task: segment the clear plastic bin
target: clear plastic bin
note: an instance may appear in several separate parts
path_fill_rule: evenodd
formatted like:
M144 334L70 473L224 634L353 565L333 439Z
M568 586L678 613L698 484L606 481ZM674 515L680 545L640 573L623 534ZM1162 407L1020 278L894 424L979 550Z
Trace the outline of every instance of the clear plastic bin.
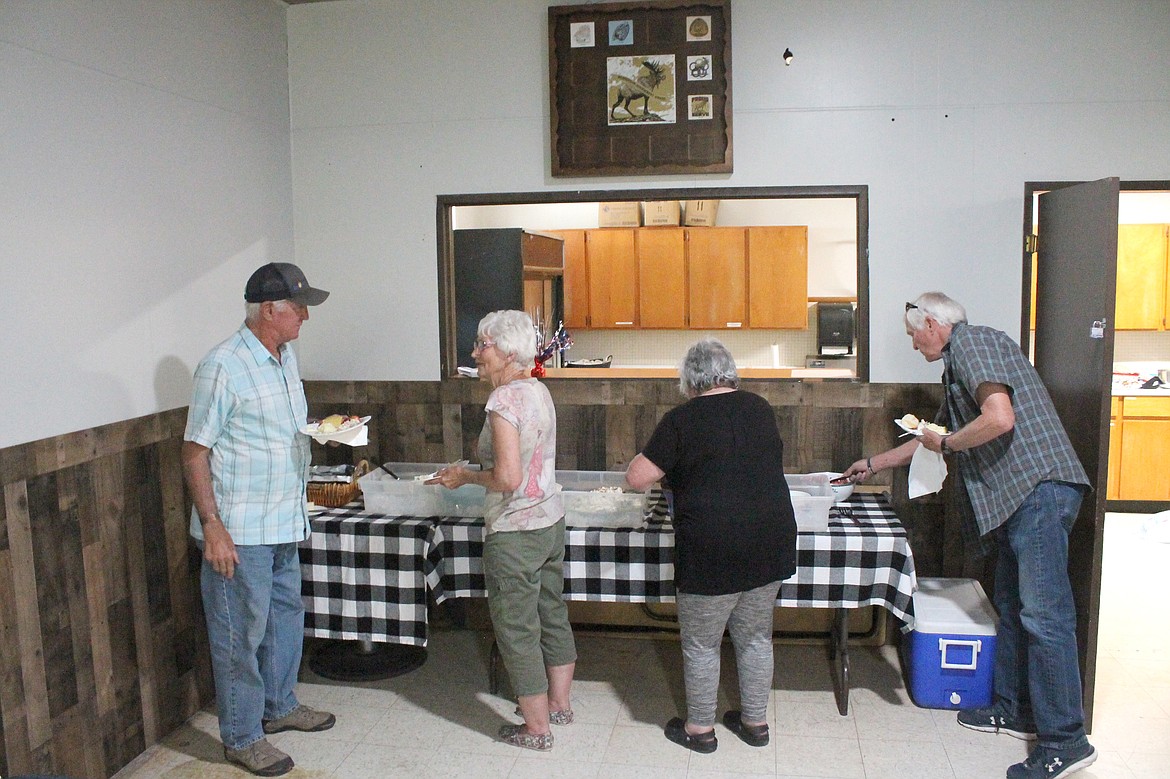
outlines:
M827 532L829 512L835 501L834 491L829 483L829 476L825 472L815 474L784 474L790 489L809 493L808 497L794 495L791 499L795 514L798 532Z
M476 517L483 515L485 489L477 485L464 485L454 490L437 485L427 485L414 477L430 474L446 466L446 463L406 463L390 462L385 465L401 478L396 479L384 470L378 467L359 479L366 510L375 513L392 515Z
M644 526L646 521L647 494L629 491L625 484L625 472L587 471L565 471L557 470L556 479L561 486L566 516L566 525L572 527L611 528L635 528ZM602 488L620 488L623 492L597 491Z

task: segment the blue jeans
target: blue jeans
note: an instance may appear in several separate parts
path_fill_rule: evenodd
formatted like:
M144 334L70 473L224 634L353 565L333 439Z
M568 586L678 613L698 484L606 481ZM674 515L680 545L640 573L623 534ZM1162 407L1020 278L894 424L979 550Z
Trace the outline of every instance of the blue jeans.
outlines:
M201 574L201 589L208 631L222 743L227 749L240 750L265 737L261 719L274 720L287 715L299 705L294 693L302 654L304 622L300 567L297 543L235 547L240 559L231 580L219 575L204 559Z
M995 704L1018 721L1035 722L1040 746L1071 748L1086 744L1076 633L1076 612L1068 570L1068 539L1083 497L1078 487L1063 482L1045 481L1039 483L1005 524L997 529L998 553L994 602L1000 616L994 674Z

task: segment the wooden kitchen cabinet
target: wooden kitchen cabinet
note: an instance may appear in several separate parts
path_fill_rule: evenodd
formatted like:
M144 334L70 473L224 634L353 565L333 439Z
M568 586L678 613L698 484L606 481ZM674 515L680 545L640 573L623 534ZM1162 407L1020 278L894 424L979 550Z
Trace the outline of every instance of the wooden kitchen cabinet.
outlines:
M588 276L589 327L596 329L615 328L633 328L638 326L637 305L638 295L635 229L613 228L601 228L585 231L585 253Z
M806 329L808 325L808 279L807 226L776 226L768 227L675 227L609 228L549 231L564 239L564 314L567 329L643 328L648 329Z
M639 230L636 235L636 246L638 277L638 320L640 328L679 329L687 327L686 292L686 245L684 228L656 227Z
M1140 397L1126 396L1121 403L1121 436L1120 469L1118 499L1126 500L1170 501L1170 470L1167 466L1167 457L1170 452L1170 397ZM1111 463L1112 468L1112 447L1111 443Z
M587 328L589 323L589 304L588 275L585 251L585 230L562 230L549 232L562 238L564 242L563 297L563 319L565 327L570 330Z
M1170 224L1126 224L1118 227L1118 258L1115 330L1167 330L1167 313L1170 309L1170 284L1168 280L1168 265L1170 261Z
M807 226L777 226L773 227L748 227L747 232L748 272L748 325L753 328L792 329L808 329L808 287Z
M686 229L687 250L688 326L692 329L724 329L745 327L747 318L747 281L746 270L747 252L746 229L735 227L704 227Z
M1107 485L1106 500L1120 500L1121 449L1122 433L1121 399L1114 396L1111 400L1111 409Z

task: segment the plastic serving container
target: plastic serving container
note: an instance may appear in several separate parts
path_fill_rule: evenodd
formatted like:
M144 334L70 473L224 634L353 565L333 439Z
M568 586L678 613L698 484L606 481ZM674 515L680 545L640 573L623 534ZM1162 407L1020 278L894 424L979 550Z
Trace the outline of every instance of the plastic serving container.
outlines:
M829 483L829 477L825 472L815 474L785 474L790 489L808 493L808 497L793 494L791 499L795 514L798 532L827 532L829 512L835 501L834 491Z
M381 468L377 468L359 479L366 510L371 512L388 515L477 517L483 515L485 489L477 485L465 485L454 490L450 490L440 485L426 485L414 477L433 473L447 464L441 463L400 463L392 462L385 465L401 478L396 479Z
M909 689L912 700L920 707L942 709L963 709L989 706L992 699L992 684L996 637L996 615L979 582L963 578L920 578L913 598L914 626L908 635L907 649Z
M572 527L609 528L631 528L644 527L646 520L647 494L628 491L597 491L603 488L625 489L625 472L587 471L565 471L557 470L556 479L561 486L566 514L566 525Z

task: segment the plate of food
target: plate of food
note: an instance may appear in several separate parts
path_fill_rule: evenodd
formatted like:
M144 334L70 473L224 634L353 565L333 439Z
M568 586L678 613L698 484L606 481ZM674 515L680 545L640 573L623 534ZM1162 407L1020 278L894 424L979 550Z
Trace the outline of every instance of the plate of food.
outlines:
M316 422L307 424L300 428L300 432L315 438L331 438L347 433L365 424L370 420L371 416L358 417L354 415L332 414Z
M928 429L942 436L950 435L950 431L947 430L945 426L936 424L925 420L921 420L912 414L907 414L902 417L894 420L895 424L903 430L905 434L920 436Z

